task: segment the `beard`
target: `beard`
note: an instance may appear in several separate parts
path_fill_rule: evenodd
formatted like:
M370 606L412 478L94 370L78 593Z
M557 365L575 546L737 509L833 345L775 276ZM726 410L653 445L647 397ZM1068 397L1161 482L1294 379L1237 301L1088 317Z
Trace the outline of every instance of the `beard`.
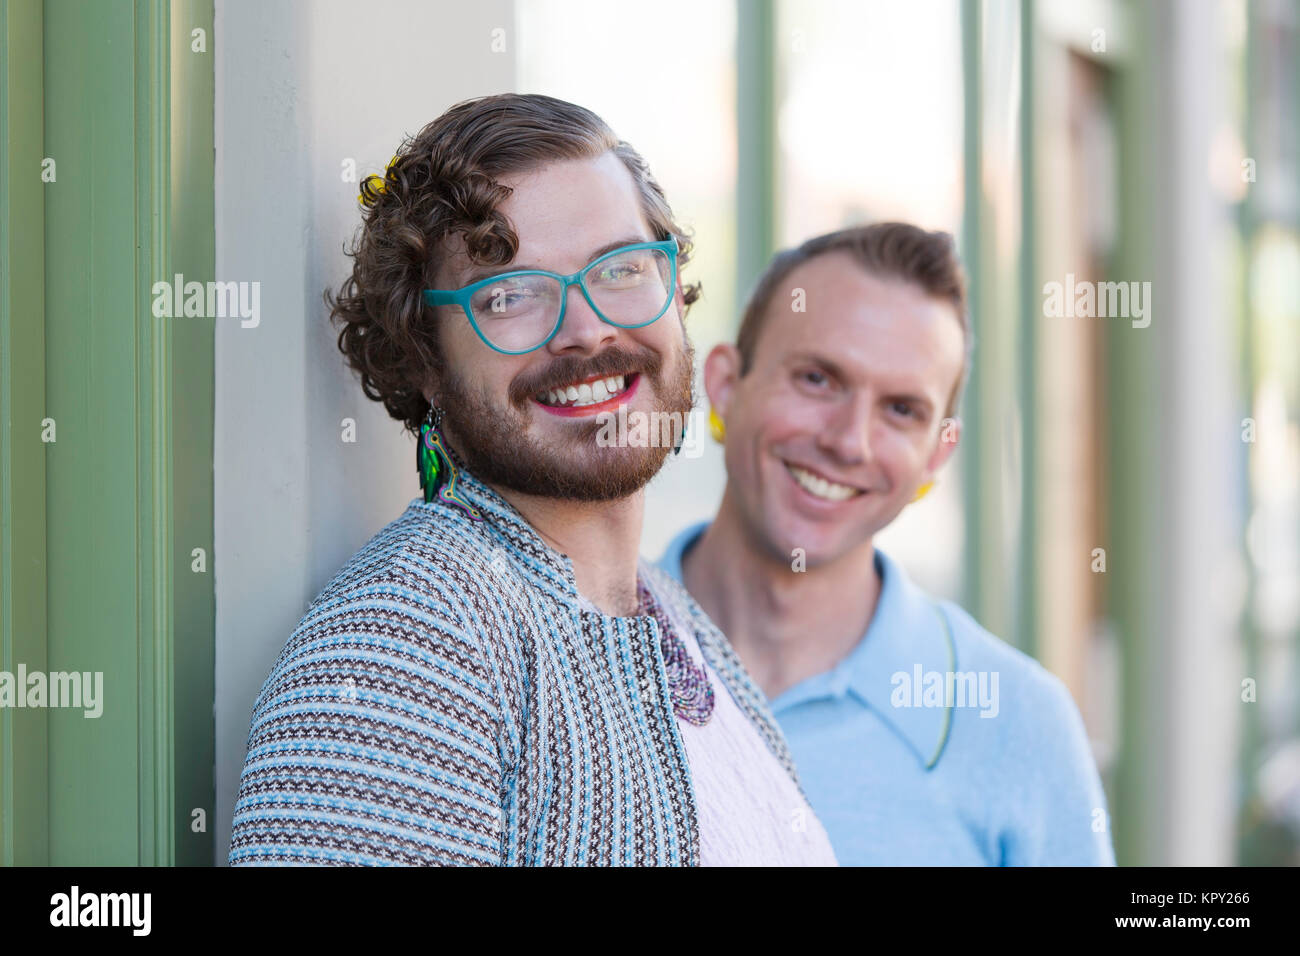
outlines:
M507 404L502 406L444 365L440 386L446 436L466 468L482 481L533 496L592 502L626 498L642 488L661 468L670 448L650 441L646 446L598 444L597 437L609 412L583 419L562 419L566 435L549 446L528 433L532 397L562 384L592 376L637 372L641 375L638 391L651 384L656 402L654 411L675 415L684 427L695 404L693 347L683 327L682 347L673 352L671 367L665 371L663 357L649 349L635 351L614 346L590 358L562 357L531 375L518 377L510 386Z

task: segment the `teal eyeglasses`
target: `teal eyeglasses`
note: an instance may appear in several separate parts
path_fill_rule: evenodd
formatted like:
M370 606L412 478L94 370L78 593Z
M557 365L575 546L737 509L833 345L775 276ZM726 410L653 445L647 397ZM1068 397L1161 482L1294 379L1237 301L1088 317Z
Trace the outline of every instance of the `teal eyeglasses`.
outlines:
M652 324L666 312L676 290L679 246L674 236L666 240L625 245L605 253L574 274L566 276L542 270L510 271L478 281L458 290L425 290L422 297L428 306L459 305L482 341L494 350L507 355L524 354L546 345L558 332L564 319L569 287L576 284L593 310L605 323L630 330Z

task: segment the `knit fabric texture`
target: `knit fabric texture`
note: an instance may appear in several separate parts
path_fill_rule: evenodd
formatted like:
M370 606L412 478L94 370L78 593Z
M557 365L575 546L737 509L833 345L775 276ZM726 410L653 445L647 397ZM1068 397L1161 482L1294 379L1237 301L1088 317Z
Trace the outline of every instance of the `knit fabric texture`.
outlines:
M656 624L651 616L603 616L578 596L570 558L550 548L511 505L468 471L454 453L462 492L485 519L475 523L458 508L418 498L356 553L316 597L285 645L256 700L236 805L229 856L231 865L700 865L699 819L686 748L672 708ZM754 729L802 802L807 803L789 749L763 695L722 635L683 588L660 570L642 561L638 574L686 625L714 675Z

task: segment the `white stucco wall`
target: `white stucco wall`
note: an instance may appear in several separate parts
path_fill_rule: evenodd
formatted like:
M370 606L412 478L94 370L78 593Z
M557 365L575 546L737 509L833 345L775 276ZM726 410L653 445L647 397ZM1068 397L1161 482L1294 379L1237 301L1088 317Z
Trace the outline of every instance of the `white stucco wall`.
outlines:
M360 4L341 0L215 0L216 268L219 279L261 283L259 324L245 328L237 319L218 324L216 336L215 493L216 669L216 806L213 833L216 860L224 866L253 703L263 680L310 600L352 554L418 494L413 442L377 403L368 401L343 363L321 294L347 276L349 262L341 250L359 223L356 183L342 180L344 160L355 159L359 177L382 170L402 139L461 99L514 89L513 4L508 0L477 0L472 4L385 0ZM355 443L343 442L344 418L355 420ZM504 29L505 52L493 52L493 30Z

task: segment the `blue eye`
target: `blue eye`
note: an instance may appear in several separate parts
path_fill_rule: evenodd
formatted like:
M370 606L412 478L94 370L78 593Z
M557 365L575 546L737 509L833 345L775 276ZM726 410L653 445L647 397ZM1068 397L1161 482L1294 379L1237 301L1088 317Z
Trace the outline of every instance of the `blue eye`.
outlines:
M826 377L825 373L818 370L809 370L800 374L802 379L816 385L824 384L826 381ZM818 380L813 381L814 378Z

